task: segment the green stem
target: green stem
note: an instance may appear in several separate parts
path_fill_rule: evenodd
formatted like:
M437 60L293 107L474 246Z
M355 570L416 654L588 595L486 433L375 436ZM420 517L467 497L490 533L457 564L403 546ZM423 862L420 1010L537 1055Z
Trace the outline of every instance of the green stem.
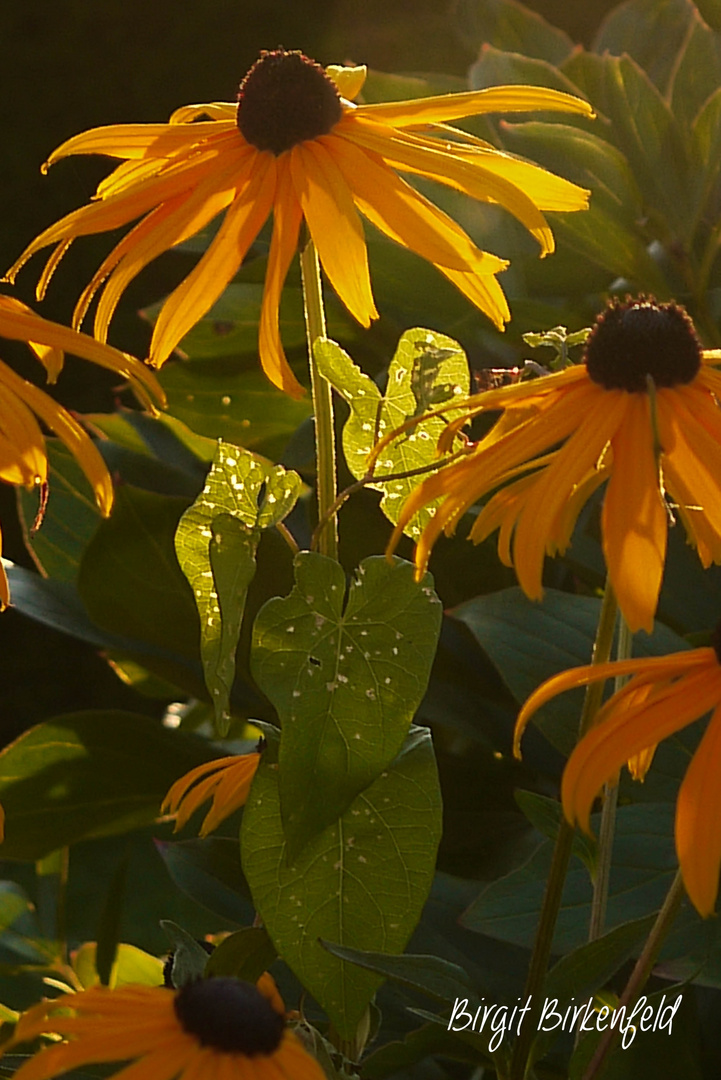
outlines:
M589 931L589 941L593 941L602 935L604 929L608 895L618 797L618 776L606 783L604 790L604 796L599 836L598 857L594 882ZM631 657L633 637L625 620L621 614L616 659L622 661ZM621 677L614 679L614 692L620 690L629 677Z
M513 1053L509 1080L525 1080L530 1062L530 1053L540 1013L542 993L548 967L556 924L573 843L574 828L562 819L556 839L553 856L542 904L523 997L524 1002L530 999L531 1005L528 1017L524 1019ZM592 664L607 663L611 652L617 613L617 601L610 583L607 578L594 644ZM601 704L604 684L602 680L587 685L579 726L579 739L588 731Z
M334 559L338 557L337 517L330 510L336 500L336 470L332 391L329 383L319 371L314 357L313 346L317 339L326 336L326 327L318 256L313 240L309 238L301 248L300 259L315 425L318 513L319 521L326 523L318 536L318 549L321 553Z
M679 870L676 874L659 914L633 970L628 983L619 1001L619 1007L626 1006L635 1001L652 972L664 941L675 919L684 895L683 881ZM582 1080L594 1080L611 1048L618 1033L616 1028L605 1030Z

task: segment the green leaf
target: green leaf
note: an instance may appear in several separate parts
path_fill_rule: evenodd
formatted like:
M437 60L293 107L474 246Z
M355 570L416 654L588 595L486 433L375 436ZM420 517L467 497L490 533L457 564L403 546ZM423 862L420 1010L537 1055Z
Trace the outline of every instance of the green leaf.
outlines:
M214 706L216 730L222 735L227 734L230 722L230 697L235 674L235 657L248 588L256 572L255 556L262 530L278 523L291 511L303 483L297 474L270 464L239 448L220 441L203 491L181 519L175 536L175 548L180 565L193 590L200 618L200 647L206 684Z
M601 604L597 599L546 589L541 604L528 600L518 587L473 599L453 609L451 614L465 623L497 669L516 700L522 704L545 679L573 667L589 663ZM550 741L564 753L570 753L576 741L583 691L572 691L556 698L536 714L534 721ZM657 621L653 635L640 634L634 638L634 655L661 655L686 648L687 643Z
M563 815L560 801L519 788L514 794L516 801L531 824L543 835L549 839L555 841ZM595 875L598 845L596 839L577 831L573 840L573 853L580 858L586 867L592 879Z
M476 52L487 45L504 50L542 59L558 65L573 50L573 43L566 33L550 24L538 14L515 0L461 0L455 6L454 13L458 29L469 48Z
M431 467L437 460L436 444L449 419L459 414L452 408L453 398L464 398L469 392L469 373L465 355L456 341L444 335L418 328L405 332L400 339L388 373L386 393L383 397L374 382L362 372L336 343L324 338L315 342L314 353L320 370L352 408L343 432L344 455L351 473L358 479L366 475L368 455L377 439L410 419L449 402L448 412L423 421L386 449L377 463L375 476ZM404 479L369 486L384 492L381 507L389 520L396 524L403 502L420 481L418 475ZM416 538L431 517L436 504L432 503L418 513L405 530L408 535Z
M191 591L178 564L173 545L173 539L181 513L187 508L188 500L184 498L158 495L125 485L118 488L112 517L100 525L83 556L78 579L79 592L91 618L102 628L192 658L198 656L198 621Z
M717 89L721 80L721 36L714 32L701 21L692 5L690 5L691 22L683 51L675 67L670 98L672 110L682 124L689 125L705 102Z
M473 987L466 972L460 967L436 956L422 956L410 955L394 956L383 953L358 950L323 941L324 947L335 956L365 969L382 975L410 989L419 990L435 1000L444 1004L453 1004L457 997L467 996L473 992Z
M158 375L168 397L168 411L198 434L215 439L220 438L275 459L280 456L291 436L312 411L309 397L296 401L272 385L264 374L254 366L251 370L241 371L237 363L205 361L167 364Z
M662 94L667 95L675 69L679 62L679 53L686 43L690 18L693 18L693 6L684 0L632 0L616 6L605 19L593 43L593 51L600 55L609 52L613 57L630 56L645 71Z
M721 87L709 97L693 122L691 148L692 161L694 166L694 206L699 217L705 212L710 224L716 211L717 197L711 198L718 190L719 172L721 168Z
M214 836L205 838L174 842L156 841L156 847L163 860L174 883L187 895L214 914L241 925L252 919L253 911L249 888L241 869L239 847L236 839Z
M261 917L278 952L321 1005L343 1038L352 1038L372 996L382 979L376 974L365 973L337 959L319 944L319 938L361 950L376 949L380 942L387 953L401 953L419 917L431 883L441 827L441 806L431 738L426 730L413 729L396 761L365 791L357 797L340 820L315 837L295 860L288 859L281 818L277 770L264 760L259 768L244 816L241 841L244 870Z
M721 0L695 0L695 5L704 20L711 29L717 31L721 31Z
M179 776L213 756L202 743L163 727L157 720L127 712L94 710L55 718L28 730L0 753L0 800L7 815L7 829L2 851L5 858L34 861L59 848L82 839L127 831L154 821L166 791Z
M479 58L469 69L469 84L472 89L482 89L492 86L521 84L546 87L578 96L578 89L557 67L543 59L535 59L527 54L520 55L517 51L507 51L484 44L481 50ZM544 115L556 119L563 118L563 113L546 110ZM541 109L530 110L535 116L545 111Z
M139 984L149 986L160 986L163 981L163 961L130 944L120 943L117 948L116 956L108 986L113 987L131 984ZM72 962L73 969L85 990L98 983L98 971L96 965L96 955L97 947L95 942L86 942L73 953Z
M89 483L77 462L66 446L57 439L47 439L46 444L48 460L48 500L40 528L32 532L39 505L37 492L18 488L18 506L26 544L43 574L58 581L72 582L76 580L83 551L95 532L102 518Z
M166 933L172 944L172 961L170 975L173 986L178 989L203 977L209 953L207 949L183 928L172 921L163 919L160 926Z
M361 1074L363 1080L383 1080L387 1077L405 1077L418 1076L417 1067L422 1063L427 1064L436 1055L454 1060L459 1060L475 1065L488 1060L487 1056L465 1045L456 1033L447 1031L437 1022L427 1024L408 1033L403 1040L385 1043L363 1060ZM434 1070L429 1076L438 1075ZM415 1066L417 1071L411 1071Z
M592 942L588 942L573 950L556 963L548 973L544 987L544 994L548 997L555 997L562 1001L569 1001L575 996L578 1001L603 987L626 961L634 955L637 948L647 937L655 921L655 915L651 914L635 920L621 924Z
M277 957L276 951L264 927L245 927L226 938L219 944L207 960L205 971L205 976L233 976L254 983L268 970Z
M100 983L109 987L120 941L121 927L123 915L124 897L129 861L129 854L120 861L112 879L98 928L95 961Z
M294 856L308 840L342 815L357 796L372 783L399 753L414 715L426 689L440 628L441 608L428 575L421 584L414 583L411 563L374 556L363 561L350 584L347 599L345 573L335 561L314 553L301 553L295 558L296 584L289 597L270 600L261 610L256 620L251 661L255 680L278 710L282 727L279 766L281 807L286 839Z

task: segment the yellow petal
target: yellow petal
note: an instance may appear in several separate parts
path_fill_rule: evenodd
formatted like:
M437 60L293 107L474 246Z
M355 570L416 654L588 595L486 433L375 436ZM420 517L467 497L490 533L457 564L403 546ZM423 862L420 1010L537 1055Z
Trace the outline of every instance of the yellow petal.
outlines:
M237 102L231 103L223 102L208 103L184 106L177 109L172 113L169 122L175 124L194 123L200 116L207 116L214 120L231 120L236 124L237 108Z
M508 262L479 250L457 223L403 180L376 155L362 149L348 139L330 136L333 158L341 169L357 205L365 217L392 239L435 264L462 270L492 274L507 268Z
M2 434L3 444L0 456L2 478L11 483L21 483L29 488L47 479L47 464L44 437L32 411L26 406L15 388L18 377L8 366L0 361L0 430Z
M718 891L721 860L721 785L718 778L721 773L721 707L717 707L688 768L678 794L675 826L676 846L685 887L692 902L702 916L708 916L713 913ZM718 692L721 698L721 684Z
M248 162L244 174L239 177L235 200L231 205L215 238L196 266L165 301L155 326L151 346L150 361L159 367L185 335L203 316L218 298L237 271L247 252L269 215L274 202L276 183L276 159L269 153L256 153Z
M667 514L660 490L658 467L654 454L649 399L646 394L629 394L617 390L627 401L625 420L612 439L614 465L605 495L602 514L603 550L610 579L617 596L620 608L632 632L643 629L651 634L664 569L667 537Z
M587 734L575 748L566 766L562 782L562 800L565 813L569 821L577 821L586 832L590 831L589 818L593 801L605 782L630 758L678 731L718 704L721 693L721 675L715 655L712 663L686 674L684 678L664 688L648 702L633 709L623 709L617 714L607 705L607 717Z
M473 91L434 96L404 101L383 103L361 106L362 113L399 127L442 122L494 112L561 111L584 115L591 118L595 115L590 104L572 95L542 87L519 85L504 85Z
M367 250L362 224L354 205L350 189L332 155L320 139L299 144L290 150L290 169L296 196L317 249L321 264L335 290L352 315L366 328L378 315L373 298L368 267Z
M289 365L284 352L279 327L279 311L283 286L292 260L295 255L302 216L302 212L293 187L289 169L286 165L278 169L278 183L274 208L274 222L264 287L259 330L259 352L263 370L272 383L295 398L301 397L305 392Z
M507 179L482 166L478 161L458 156L446 150L443 143L423 140L406 131L401 131L365 120L357 120L353 114L339 122L336 131L360 145L382 156L391 166L436 180L483 202L498 203L516 217L538 240L543 255L553 250L553 236L545 218L532 199L523 190Z
M112 125L91 129L67 140L50 155L44 167L48 168L61 159L72 155L85 154L99 154L122 159L169 158L192 147L198 146L210 139L230 132L235 125L233 121L220 122L213 121L205 123L195 123L191 128L168 124L138 124Z

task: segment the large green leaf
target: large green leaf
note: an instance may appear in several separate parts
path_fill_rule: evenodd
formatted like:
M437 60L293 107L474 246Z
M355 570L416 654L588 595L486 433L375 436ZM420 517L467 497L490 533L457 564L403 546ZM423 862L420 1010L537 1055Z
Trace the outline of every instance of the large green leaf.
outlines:
M374 476L382 476L430 467L437 460L436 443L449 418L458 415L453 409L453 400L465 397L469 391L469 373L465 355L456 341L441 334L419 328L406 331L400 339L389 369L385 395L381 395L376 384L355 365L350 357L335 342L325 339L316 341L314 351L319 369L350 405L351 414L343 430L343 449L350 472L358 479L366 475L368 457L376 440L410 419L448 403L448 412L419 423L385 450L377 463ZM369 485L384 492L381 507L390 520L396 524L404 500L420 481L416 475L404 479ZM435 503L421 510L406 527L406 533L416 539L432 515Z
M564 32L548 23L538 14L516 0L458 0L454 12L458 28L471 50L477 51L487 44L496 48L546 60L553 64L558 64L573 50L573 42Z
M246 371L235 362L220 360L167 364L158 375L168 397L168 411L187 425L193 432L215 439L219 438L274 458L278 457L297 428L312 412L309 398L296 401L273 386L255 365Z
M662 94L667 95L682 52L687 42L689 23L693 18L693 5L684 0L631 0L615 7L603 23L593 43L593 50L600 55L607 52L616 57L626 54L634 59L646 72Z
M214 836L176 842L156 841L156 846L174 883L187 895L211 912L239 925L249 922L253 917L253 910L248 886L242 873L237 839Z
M477 61L469 68L469 83L472 89L483 89L493 85L519 84L548 87L578 96L578 89L558 68L544 59L537 59L527 54L522 55L515 51L507 51L484 44ZM547 110L545 115L563 120L565 115L561 112ZM528 110L536 115L543 110Z
M364 560L350 584L346 600L346 576L337 562L315 553L300 553L296 558L296 585L289 597L272 599L261 609L255 624L251 662L255 680L276 707L282 723L279 782L282 817L289 849L294 854L313 836L338 819L360 793L379 776L401 750L414 714L426 689L441 623L441 607L428 575L420 585L413 580L413 565L397 559L390 563L378 556Z
M110 519L101 523L83 556L78 579L80 595L92 619L102 628L193 658L198 655L198 619L191 591L178 564L173 545L173 539L179 518L188 505L188 500L180 497L161 496L125 485L118 488L114 510Z
M266 758L261 762L244 815L241 838L243 867L257 907L276 949L320 1004L343 1038L352 1038L381 977L340 961L321 946L319 939L362 950L382 948L385 953L401 953L419 917L431 883L441 827L441 804L430 734L424 729L413 729L398 757L371 786L358 796L340 819L314 838L296 859L289 859L281 820L277 770Z
M8 820L2 856L14 859L36 860L61 847L87 838L118 833L151 823L158 815L160 804L169 787L182 774L213 756L203 744L176 731L163 728L157 720L128 712L95 710L58 717L30 729L0 753L0 798Z
M256 572L255 554L263 529L278 524L292 509L302 485L300 477L221 440L202 492L180 520L175 537L175 548L180 565L192 588L200 618L200 646L206 684L214 707L216 727L220 734L227 734L230 722L230 697L235 674L235 657L248 588Z
M600 610L600 600L547 589L541 603L529 601L518 587L474 599L453 609L452 615L464 622L496 667L516 700L522 704L544 680L569 668L590 663L594 638ZM550 741L565 753L570 752L576 740L583 691L573 691L562 695L538 712L535 721ZM661 655L687 648L687 643L657 621L653 635L639 634L634 638L634 655Z

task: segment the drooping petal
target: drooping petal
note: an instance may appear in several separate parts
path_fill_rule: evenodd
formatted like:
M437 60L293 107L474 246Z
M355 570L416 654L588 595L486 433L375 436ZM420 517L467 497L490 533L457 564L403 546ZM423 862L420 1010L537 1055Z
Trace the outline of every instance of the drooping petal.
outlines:
M448 152L441 143L429 146L406 131L401 131L366 120L359 120L351 125L341 120L339 127L341 133L359 145L377 153L391 166L436 180L481 201L498 203L516 217L540 243L542 255L554 250L553 236L544 216L530 196L506 178L482 167L481 163Z
M572 95L543 87L518 85L503 85L478 90L393 102L365 105L360 107L364 115L378 118L397 127L412 126L449 121L492 112L520 112L541 110L563 111L591 117L595 115L589 103Z
M573 751L564 771L561 792L564 811L569 821L577 821L586 832L590 831L589 818L593 801L605 782L614 775L628 759L675 733L717 705L721 692L721 672L714 654L713 664L688 674L684 678L666 687L647 702L635 709L623 710L619 714L611 713L585 736Z
M154 329L150 353L150 361L160 367L184 336L207 311L218 298L239 268L249 248L267 219L273 206L276 184L276 159L269 153L257 153L246 165L245 175L240 176L235 200L229 208L219 231L207 250L194 268L164 302Z
M102 457L89 437L77 421L60 405L38 388L22 379L5 365L0 365L0 383L8 386L13 393L30 407L65 444L78 462L93 488L96 500L101 511L106 517L109 513L113 502L113 489L111 479Z
M165 123L157 124L150 123L111 125L91 129L68 139L51 154L44 166L45 171L57 161L72 155L97 154L123 159L170 158L182 151L186 152L192 147L204 148L203 143L211 143L219 137L235 130L239 143L241 138L234 121L215 121L195 123L191 128Z
M0 395L0 432L2 436L2 448L0 452L0 478L12 484L22 484L28 488L47 479L47 467L44 436L32 412L13 388L13 371L0 361L0 386L3 391Z
M715 655L712 649L696 649L660 657L638 657L623 661L611 661L600 664L590 664L567 670L547 680L532 693L519 713L514 731L514 755L520 758L520 741L527 725L536 712L560 693L586 685L591 682L629 675L652 680L656 678L665 679L682 675L695 668L706 668L713 662ZM620 692L631 692L633 686L638 685L635 679Z
M626 415L623 423L611 440L614 457L614 465L605 495L602 514L603 549L609 577L616 593L621 610L632 632L643 629L651 634L665 564L668 518L659 483L659 466L654 453L649 398L644 394L628 394L622 391L615 391L626 399Z
M292 260L296 251L302 215L300 204L296 197L288 164L279 165L272 237L265 279L259 328L259 353L262 366L267 376L273 384L296 398L306 393L289 366L282 344L279 327L279 311L283 286Z
M353 202L351 192L341 171L321 139L300 143L290 151L290 171L296 196L317 249L321 264L335 290L352 315L365 327L379 316L373 298L368 267L367 250L362 224Z
M432 263L455 269L492 274L505 269L509 263L477 248L456 222L413 188L384 163L378 154L363 150L348 139L333 137L332 152L363 215L388 236Z
M675 833L677 851L685 887L692 902L702 916L708 916L713 913L718 892L721 861L721 784L718 779L721 774L721 706L717 706L687 770L677 798ZM721 678L719 680L717 701L721 694Z
M46 320L29 309L19 310L15 305L6 303L9 298L0 295L0 336L15 340L25 341L30 340L51 348L56 348L91 361L128 379L138 399L153 412L155 403L162 407L165 403L165 394L153 373L146 366L131 356L65 326Z

